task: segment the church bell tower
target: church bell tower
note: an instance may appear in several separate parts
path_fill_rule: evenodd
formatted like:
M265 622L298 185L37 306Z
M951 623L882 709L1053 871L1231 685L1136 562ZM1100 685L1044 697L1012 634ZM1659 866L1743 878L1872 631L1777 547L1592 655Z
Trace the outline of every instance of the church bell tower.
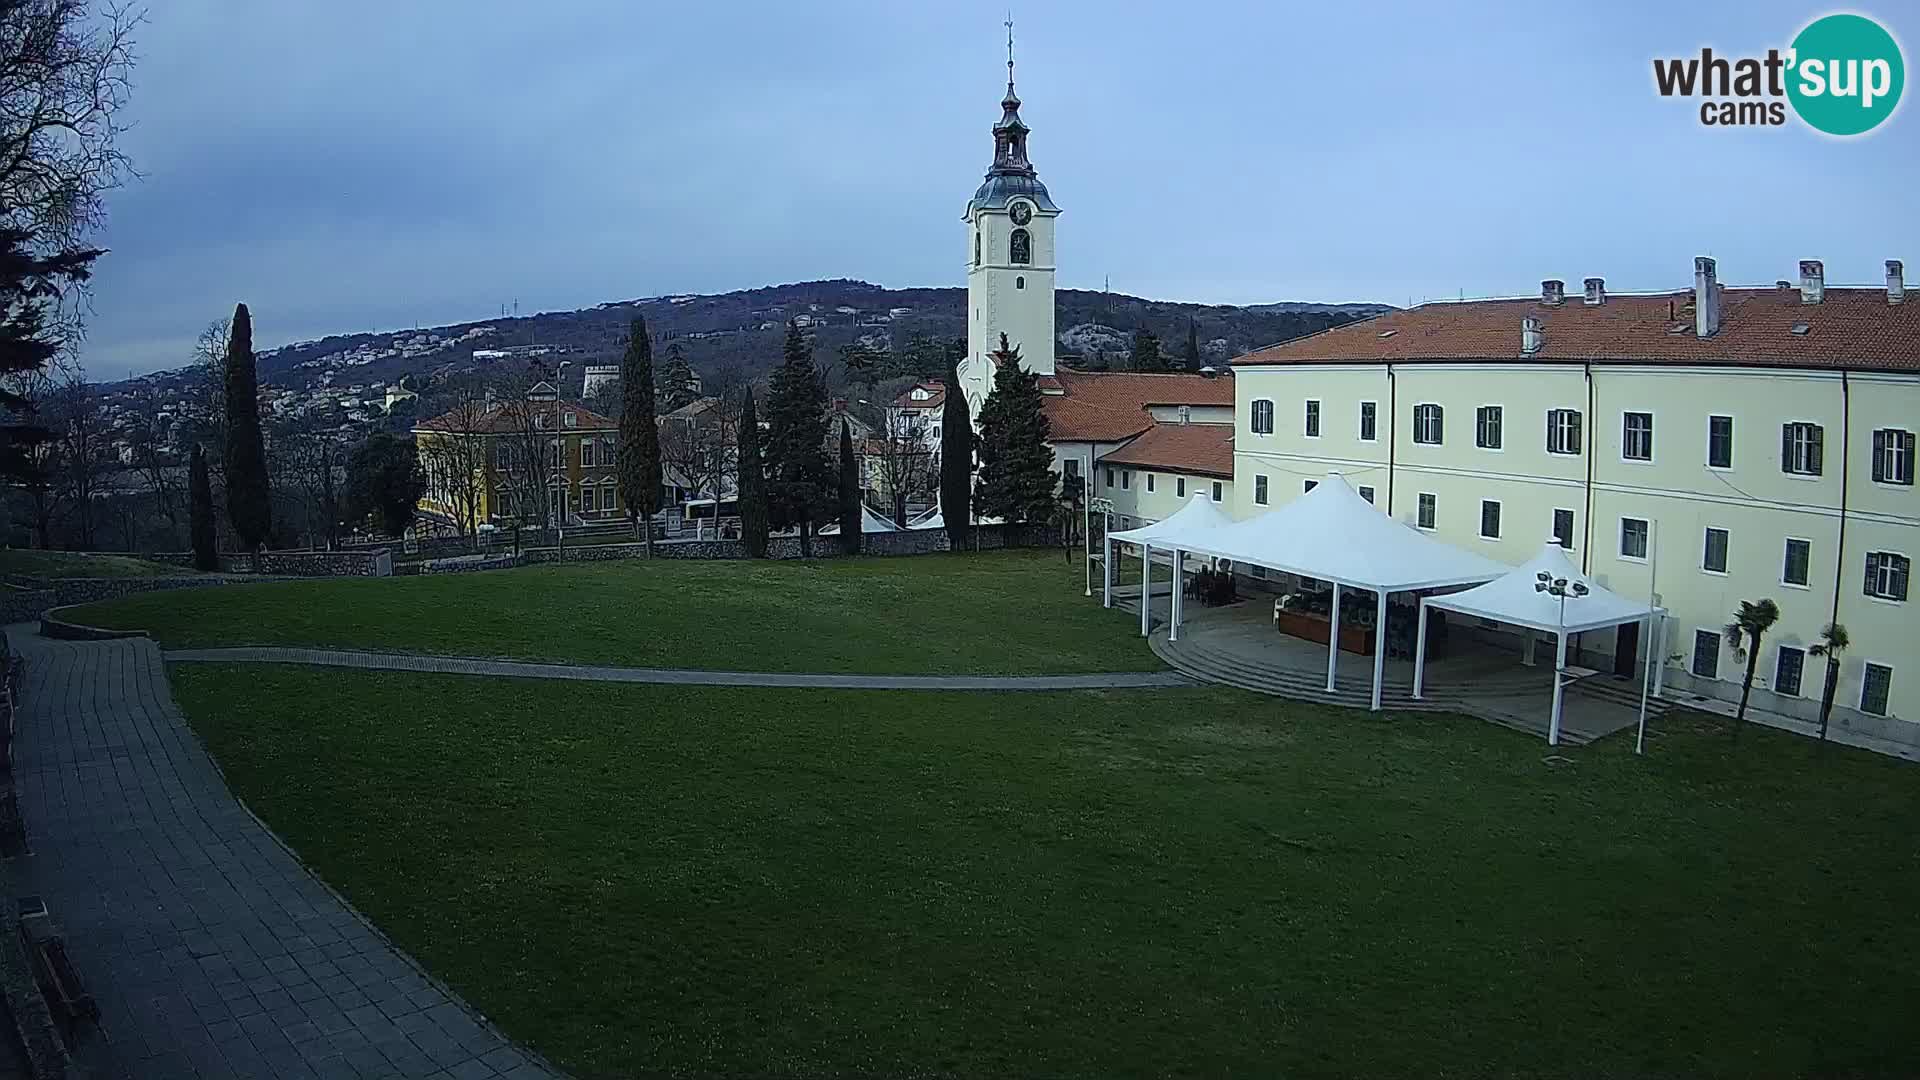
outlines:
M1019 115L1020 100L1015 92L1012 26L1008 24L1008 77L1001 118L992 127L996 154L984 180L967 205L964 216L968 263L968 355L961 369L963 388L976 414L991 386L994 367L988 355L998 349L1001 334L1019 348L1022 368L1044 376L1054 374L1055 332L1055 261L1054 222L1059 213L1028 157L1028 128Z

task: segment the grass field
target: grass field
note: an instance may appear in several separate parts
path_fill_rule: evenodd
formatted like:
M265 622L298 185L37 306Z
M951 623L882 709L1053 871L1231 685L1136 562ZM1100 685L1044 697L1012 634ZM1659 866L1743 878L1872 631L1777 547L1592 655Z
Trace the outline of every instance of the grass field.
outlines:
M34 549L0 549L0 574L39 577L124 577L191 576L196 572L191 569L122 555L50 551Z
M624 687L252 666L177 665L175 692L241 794L332 884L508 1031L581 1075L983 1076L1896 1075L1920 1074L1920 921L1915 920L1920 777L1913 766L1756 728L1735 740L1706 721L1670 721L1640 760L1618 738L1549 758L1539 741L1471 720L1326 710L1222 690L975 695Z
M1058 552L1017 552L789 562L632 560L389 579L325 579L135 596L76 609L74 618L93 625L147 630L168 647L250 644L340 646L472 656L531 658L639 666L883 674L1046 673L1155 669L1160 666L1126 617L1083 597L1083 563L1067 564Z

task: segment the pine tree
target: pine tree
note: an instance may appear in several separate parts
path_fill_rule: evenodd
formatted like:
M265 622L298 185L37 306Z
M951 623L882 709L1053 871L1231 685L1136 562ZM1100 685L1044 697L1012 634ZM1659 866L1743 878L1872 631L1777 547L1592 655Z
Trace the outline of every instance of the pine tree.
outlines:
M1190 316L1184 356L1186 370L1193 371L1198 371L1202 365L1197 335L1197 326L1194 318Z
M856 555L860 553L863 539L863 504L858 477L858 463L854 453L849 423L843 418L840 428L838 484L839 519L841 547L845 554Z
M1161 352L1159 338L1149 329L1142 327L1134 335L1130 360L1131 370L1138 372L1161 372L1168 369Z
M972 510L971 503L973 457L973 428L968 406L961 388L956 361L951 361L946 374L947 392L943 401L940 455L940 506L951 550L960 551L967 547L970 535Z
M190 510L190 528L195 567L199 570L210 572L218 569L214 508L211 484L204 448L196 442L193 448L190 460L189 486Z
M826 387L809 345L797 325L789 324L782 365L773 372L769 393L766 460L770 522L775 529L798 528L803 557L812 557L811 536L816 523L833 514L834 475L826 453L828 430Z
M766 478L760 445L761 435L752 391L750 387L745 390L739 423L737 500L743 542L749 558L765 558L768 549L769 515Z
M249 310L244 303L237 305L232 321L226 356L225 409L227 438L224 459L228 515L241 548L252 552L267 543L272 531L270 488L258 409L258 389Z
M665 363L661 369L658 384L661 413L676 411L697 399L694 373L685 358L680 344L676 341L668 344Z
M981 408L979 430L980 468L978 502L982 514L1001 517L1011 523L1049 522L1057 506L1056 479L1052 471L1053 454L1048 442L1051 433L1036 375L1021 368L1018 347L1010 347L1004 333L994 355L997 365L993 391Z
M92 263L102 253L97 250L66 250L47 255L36 254L32 231L0 226L0 412L15 413L15 418L0 426L0 478L31 486L49 482L44 456L33 452L53 436L47 425L32 419L33 403L10 388L43 371L62 346L60 331L51 318L56 301L70 286L87 281Z
M651 344L643 316L632 320L622 364L622 414L620 419L617 473L619 491L630 521L643 528L647 557L651 558L653 537L652 520L660 508L664 482L655 408L654 375Z

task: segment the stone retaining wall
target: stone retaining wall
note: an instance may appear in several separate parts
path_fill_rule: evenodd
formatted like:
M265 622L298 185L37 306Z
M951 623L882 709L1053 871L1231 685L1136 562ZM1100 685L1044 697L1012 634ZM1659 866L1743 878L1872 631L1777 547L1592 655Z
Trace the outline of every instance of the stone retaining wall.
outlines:
M946 530L904 530L863 535L863 556L912 556L951 551ZM1058 545L1058 531L1048 526L980 526L974 530L979 550ZM655 558L698 559L746 559L745 544L739 540L657 540L652 548ZM566 547L565 562L612 560L645 557L644 543ZM799 537L772 537L769 542L767 558L779 560L797 559L803 556ZM842 554L837 536L815 536L812 545L814 558L838 557ZM524 550L520 559L524 563L551 563L561 560L553 547Z
M41 619L50 609L114 599L142 592L236 584L245 584L291 579L283 576L196 575L172 577L64 578L46 580L31 588L10 587L0 591L0 624Z
M385 546L378 549L300 552L224 553L219 554L220 572L224 574L247 574L289 577L383 577L392 575L392 555ZM147 560L190 568L194 565L193 553L160 553L141 556Z

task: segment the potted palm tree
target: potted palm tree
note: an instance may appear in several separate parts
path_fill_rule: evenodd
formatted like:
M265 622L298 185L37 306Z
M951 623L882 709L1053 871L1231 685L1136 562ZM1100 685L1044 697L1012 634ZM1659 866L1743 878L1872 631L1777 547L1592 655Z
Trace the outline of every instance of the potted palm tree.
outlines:
M1849 634L1843 624L1830 623L1822 631L1821 640L1810 647L1810 655L1826 657L1827 667L1819 718L1819 741L1825 743L1840 671L1840 654L1850 646Z
M1743 723L1757 666L1761 638L1778 620L1780 613L1776 603L1769 598L1757 602L1741 601L1733 619L1724 628L1726 642L1735 650L1736 661L1744 661L1746 666L1742 686L1742 692L1736 715L1736 736Z

